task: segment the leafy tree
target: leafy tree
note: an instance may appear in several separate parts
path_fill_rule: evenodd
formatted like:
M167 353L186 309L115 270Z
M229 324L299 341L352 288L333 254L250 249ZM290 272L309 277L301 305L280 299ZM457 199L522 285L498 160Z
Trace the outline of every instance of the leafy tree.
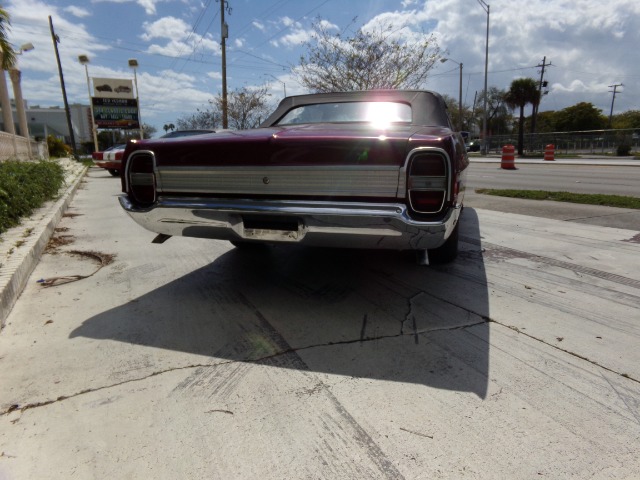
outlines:
M8 40L8 32L10 25L10 15L4 8L0 7L0 50L1 66L2 70L7 70L15 65L16 59L15 53L10 42Z
M512 82L509 90L504 97L507 105L512 109L519 108L518 135L518 154L522 156L524 149L524 108L526 104L538 105L540 98L540 93L536 81L530 78L517 79Z
M151 125L145 124L143 124L142 127L143 133L143 137L144 139L148 139L153 137L157 131L157 128Z
M454 126L462 125L461 130L466 131L470 130L470 125L474 122L473 118L473 113L471 109L463 103L462 110L462 122L461 124L458 117L460 116L459 101L456 99L448 95L443 95L443 98L445 101L451 121Z
M417 40L403 40L394 35L397 29L390 24L379 26L371 30L358 29L352 37L345 37L340 33L331 33L328 23L319 18L314 22L312 39L306 43L307 53L300 57L299 65L293 69L293 73L301 84L310 91L319 93L328 92L377 89L418 88L423 85L436 61L440 58L440 49L433 35L423 35Z
M557 131L556 124L556 111L545 111L543 112L537 112L536 117L536 133L548 133Z
M496 87L489 87L487 98L487 126L488 134L499 134L507 132L510 119L510 115L505 102L505 91L501 90ZM475 116L479 130L482 127L484 99L485 93L481 92L476 101Z
M601 110L597 108L592 104L587 102L581 102L575 105L556 112L556 127L558 131L574 131L595 130L605 128L608 122L607 118L603 115Z
M629 110L629 111L619 114L612 116L612 128L617 129L636 129L640 128L640 110Z

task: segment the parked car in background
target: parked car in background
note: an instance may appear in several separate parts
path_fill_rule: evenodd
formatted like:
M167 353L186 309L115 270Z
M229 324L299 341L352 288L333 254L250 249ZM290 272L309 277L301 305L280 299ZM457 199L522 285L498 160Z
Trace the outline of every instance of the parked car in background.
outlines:
M122 160L126 145L123 144L110 147L101 152L92 152L92 158L95 165L107 169L112 176L119 176L120 174Z
M197 135L212 133L215 133L215 130L203 129L195 129L191 130L177 130L169 132L159 138L172 138Z
M414 250L420 264L451 261L457 255L459 222L463 201L466 172L469 162L462 136L453 130L442 96L430 91L384 90L304 95L284 98L273 114L258 129L220 132L216 134L129 142L123 166L121 205L136 222L159 235L154 242L158 244L175 235L227 240L238 247L269 243L358 248Z
M482 148L482 142L478 139L470 141L466 145L466 150L469 152L479 152Z

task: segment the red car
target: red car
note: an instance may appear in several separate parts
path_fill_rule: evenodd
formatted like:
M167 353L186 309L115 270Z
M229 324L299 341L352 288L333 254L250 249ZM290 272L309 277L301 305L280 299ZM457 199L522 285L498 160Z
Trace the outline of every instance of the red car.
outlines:
M95 165L107 169L112 176L119 176L120 174L122 160L126 145L118 145L110 147L103 151L92 153L92 158Z
M159 235L154 242L159 243L174 235L227 240L240 247L261 243L296 243L314 246L415 250L420 264L451 261L457 256L458 222L462 208L466 172L469 162L462 136L453 130L443 98L435 92L384 90L306 95L285 98L260 128L243 131L229 131L190 137L141 141L128 144L123 167L121 205L136 222Z

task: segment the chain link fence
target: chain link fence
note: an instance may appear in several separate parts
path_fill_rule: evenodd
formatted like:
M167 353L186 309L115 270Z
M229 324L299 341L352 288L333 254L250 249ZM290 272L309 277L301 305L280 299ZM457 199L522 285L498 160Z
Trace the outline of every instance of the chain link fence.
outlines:
M640 152L640 129L612 129L610 130L599 130L568 132L560 132L529 134L524 134L524 151L528 154L543 154L546 145L554 145L556 153L567 154L628 155L634 152ZM487 148L489 153L500 153L503 146L508 144L517 146L518 142L517 135L495 135L488 138Z

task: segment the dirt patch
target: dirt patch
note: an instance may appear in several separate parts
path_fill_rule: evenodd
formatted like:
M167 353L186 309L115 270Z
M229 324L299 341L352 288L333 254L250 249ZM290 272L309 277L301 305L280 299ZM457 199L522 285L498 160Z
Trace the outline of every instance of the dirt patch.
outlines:
M76 239L71 235L59 235L57 236L53 236L49 241L45 249L45 253L52 254L59 254L59 248L66 245L72 244Z

